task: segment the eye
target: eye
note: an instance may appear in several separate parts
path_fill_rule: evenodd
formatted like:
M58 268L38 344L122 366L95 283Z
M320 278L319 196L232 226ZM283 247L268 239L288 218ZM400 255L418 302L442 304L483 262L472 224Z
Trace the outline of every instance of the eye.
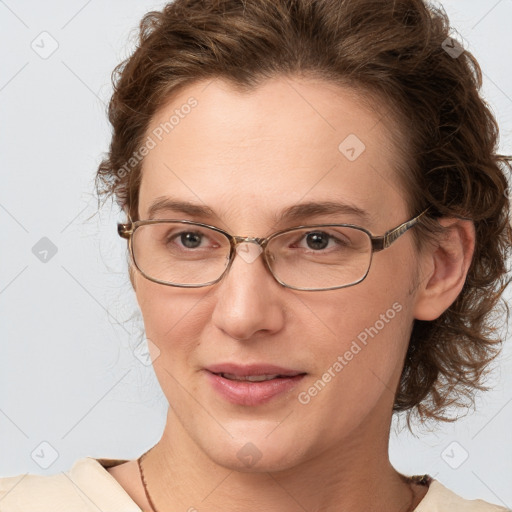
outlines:
M193 249L199 247L201 244L203 237L202 233L192 232L183 232L173 237L176 238L179 236L180 243L185 247L189 249Z
M167 250L181 250L183 251L187 250L196 252L201 251L201 252L219 248L225 246L228 240L223 240L222 236L211 230L204 228L191 229L184 231L173 228L168 230L162 240L163 243Z
M308 248L316 250L320 250L325 249L328 245L330 237L329 235L323 232L311 232L306 235L305 238Z
M299 246L305 247L300 243L305 242L308 249L311 249L315 251L320 251L330 247L334 244L343 245L343 242L339 240L331 235L323 231L311 231L303 235L303 239L299 242ZM331 241L333 244L329 245Z

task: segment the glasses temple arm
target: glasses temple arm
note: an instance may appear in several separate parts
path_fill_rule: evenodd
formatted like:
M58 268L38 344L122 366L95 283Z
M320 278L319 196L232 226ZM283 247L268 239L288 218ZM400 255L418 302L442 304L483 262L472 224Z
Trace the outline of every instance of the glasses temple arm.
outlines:
M427 210L424 211L414 218L410 220L405 222L381 236L371 237L372 244L372 248L374 252L380 251L388 247L402 235L411 228L418 223L421 217L425 214Z

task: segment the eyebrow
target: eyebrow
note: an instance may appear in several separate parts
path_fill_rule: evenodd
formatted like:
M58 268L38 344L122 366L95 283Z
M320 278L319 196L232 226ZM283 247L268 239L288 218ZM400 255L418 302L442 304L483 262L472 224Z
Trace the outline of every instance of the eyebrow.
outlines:
M339 214L356 216L363 221L370 222L370 215L364 210L354 205L332 201L312 202L295 204L286 208L274 217L275 224L290 222L301 221L310 217ZM148 218L153 219L157 214L168 211L172 211L194 217L204 217L202 218L220 217L211 208L205 205L196 204L186 201L181 201L166 197L160 197L151 203L148 209Z
M202 217L209 217L216 216L214 211L210 208L204 205L195 204L187 201L180 201L165 197L160 197L151 203L148 209L148 218L153 219L158 214L162 212L171 210L191 216Z
M282 211L276 218L276 223L281 223L293 221L300 221L306 218L323 215L332 215L337 214L357 216L359 218L364 221L369 222L370 216L366 211L354 205L332 201L326 201L322 202L310 202L297 204L289 207Z

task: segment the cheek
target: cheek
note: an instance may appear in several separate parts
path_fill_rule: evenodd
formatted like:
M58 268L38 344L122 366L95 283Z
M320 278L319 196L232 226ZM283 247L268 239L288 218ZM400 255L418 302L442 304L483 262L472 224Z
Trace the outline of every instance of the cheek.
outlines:
M373 411L382 411L372 416L385 417L391 411L409 336L409 321L411 314L403 298L394 299L392 293L369 295L346 289L346 296L338 294L338 307L324 304L322 321L332 330L329 336L317 336L315 373L298 392L300 411L321 434L321 438L328 439L335 432L350 432L359 427ZM315 330L311 324L309 331L311 336Z
M316 312L316 318L309 328L312 335L315 326L326 334L317 337L318 370L322 381L337 382L332 387L338 389L331 397L335 400L337 392L343 394L345 399L356 402L363 397L370 399L387 390L394 390L400 376L402 363L407 349L413 318L410 291L412 281L406 277L411 273L411 266L402 261L386 265L377 265L363 282L353 287L334 291L305 300L309 310Z
M161 388L168 402L172 405L174 410L179 411L187 410L190 406L190 394L195 394L194 382L190 382L190 372L195 370L195 356L201 337L202 331L209 317L201 313L201 306L205 298L205 291L168 287L153 283L143 278L139 278L137 282L137 298L143 318L146 337L149 341L150 353L154 371Z
M138 276L136 276L136 295L143 318L146 335L160 350L163 360L176 361L191 351L199 338L204 325L205 319L200 317L202 308L197 306L204 300L205 293L203 290L183 289L158 285Z
M372 368L393 369L398 359L400 359L407 345L409 330L409 326L412 322L406 294L388 290L384 292L365 293L364 286L359 289L345 290L346 296L338 292L338 297L322 304L310 304L311 310L322 311L321 320L330 332L330 336L317 337L323 365L331 366L334 361L341 358L344 366L359 367L364 364L367 370Z

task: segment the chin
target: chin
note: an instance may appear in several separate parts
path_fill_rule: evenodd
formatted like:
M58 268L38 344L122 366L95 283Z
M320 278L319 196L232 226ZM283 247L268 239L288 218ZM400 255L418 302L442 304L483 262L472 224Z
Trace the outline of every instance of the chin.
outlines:
M230 470L248 473L276 472L289 469L303 462L306 456L303 442L298 441L299 436L292 435L283 431L283 435L272 438L273 434L266 438L262 435L248 436L249 435L239 436L212 443L212 436L205 436L204 443L198 443L207 456L216 464Z

